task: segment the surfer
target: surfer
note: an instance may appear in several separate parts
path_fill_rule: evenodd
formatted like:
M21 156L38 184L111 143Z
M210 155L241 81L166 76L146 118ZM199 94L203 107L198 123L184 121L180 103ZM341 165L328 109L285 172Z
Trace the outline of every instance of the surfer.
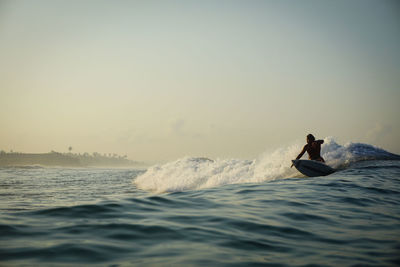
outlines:
M312 134L308 134L307 137L307 143L303 148L299 155L297 156L296 160L300 159L304 154L307 151L310 160L320 161L321 162L325 162L325 161L320 155L321 145L325 142L322 140L315 140L315 138ZM292 166L290 167L293 167L293 163Z

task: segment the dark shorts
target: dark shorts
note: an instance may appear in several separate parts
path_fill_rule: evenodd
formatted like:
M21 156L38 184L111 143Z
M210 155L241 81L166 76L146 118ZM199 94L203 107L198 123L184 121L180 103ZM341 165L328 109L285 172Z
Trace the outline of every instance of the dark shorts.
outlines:
M314 158L310 158L310 160L321 161L321 162L325 162L325 160L321 157L318 157Z

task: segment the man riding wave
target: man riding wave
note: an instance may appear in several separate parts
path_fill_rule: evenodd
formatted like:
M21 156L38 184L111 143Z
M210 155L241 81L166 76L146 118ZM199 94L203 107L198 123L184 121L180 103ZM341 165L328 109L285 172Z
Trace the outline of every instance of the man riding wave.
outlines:
M304 154L306 152L308 153L310 161L311 160L325 162L325 160L321 157L320 153L321 149L321 146L324 142L324 140L315 140L315 138L312 134L308 134L307 137L307 143L303 148L299 155L297 156L296 160L300 159ZM292 163L292 165L291 168L293 165Z

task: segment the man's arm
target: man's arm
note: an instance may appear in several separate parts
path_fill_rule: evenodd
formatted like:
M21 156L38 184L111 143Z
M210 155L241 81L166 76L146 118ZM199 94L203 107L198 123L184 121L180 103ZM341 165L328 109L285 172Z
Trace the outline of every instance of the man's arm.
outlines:
M324 140L317 140L315 141L319 144L323 144L324 142Z
M307 146L308 145L305 145L300 153L296 158L296 160L300 159L304 154L306 152Z
M296 158L296 160L300 159L304 154L306 152L307 146L308 145L305 145L300 153ZM292 168L294 164L292 164L291 167Z

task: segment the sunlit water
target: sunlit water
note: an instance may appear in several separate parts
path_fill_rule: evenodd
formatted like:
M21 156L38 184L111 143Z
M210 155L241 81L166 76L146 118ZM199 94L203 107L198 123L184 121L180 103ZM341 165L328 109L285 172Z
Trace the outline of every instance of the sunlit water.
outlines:
M95 264L106 266L156 265L167 266L236 266L256 265L301 266L314 264L325 266L395 266L400 264L400 160L370 160L353 162L330 176L309 178L299 175L289 178L279 178L253 182L241 182L230 177L232 183L210 184L206 181L190 183L181 188L171 187L161 193L157 186L158 178L154 180L154 190L139 189L143 176L151 180L145 170L125 169L76 169L29 167L0 169L0 266L27 266L82 265ZM205 168L202 164L220 164L216 162L194 160L199 165L195 172ZM203 179L201 175L192 179ZM210 185L203 188L199 185Z

